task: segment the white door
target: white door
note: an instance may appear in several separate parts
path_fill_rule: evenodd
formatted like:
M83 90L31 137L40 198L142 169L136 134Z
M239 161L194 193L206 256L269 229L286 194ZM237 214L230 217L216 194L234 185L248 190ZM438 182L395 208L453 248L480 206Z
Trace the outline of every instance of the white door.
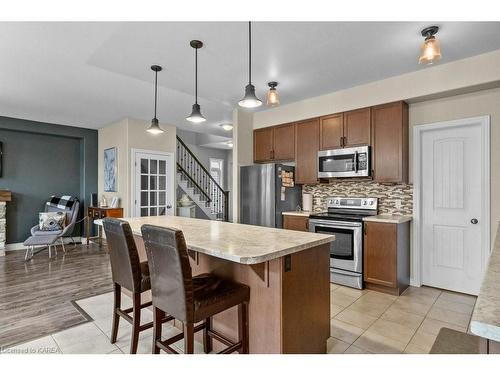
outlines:
M172 174L170 170L171 166L171 156L166 154L162 154L143 152L135 152L134 170L135 168L134 179L135 190L134 195L134 216L157 216L172 215L172 190L170 178Z
M489 238L485 238L485 225L489 226L488 211L485 207L489 188L485 187L485 174L488 175L489 162L485 160L484 128L480 122L463 120L466 123L458 123L454 126L436 126L435 131L430 126L421 135L421 163L420 167L421 179L421 218L422 284L470 294L478 294L489 252Z

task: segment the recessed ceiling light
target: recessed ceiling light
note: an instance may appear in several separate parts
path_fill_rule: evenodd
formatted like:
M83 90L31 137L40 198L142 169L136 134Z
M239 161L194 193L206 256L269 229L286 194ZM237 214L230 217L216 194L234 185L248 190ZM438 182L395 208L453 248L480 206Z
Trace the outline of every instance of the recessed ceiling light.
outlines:
M440 43L439 42L434 35L438 33L439 27L437 26L431 26L426 28L421 31L422 36L425 37L425 41L421 46L421 51L419 60L419 64L432 64L440 59L441 59Z
M219 125L221 126L223 130L227 131L231 131L233 129L233 125L229 123L227 123Z

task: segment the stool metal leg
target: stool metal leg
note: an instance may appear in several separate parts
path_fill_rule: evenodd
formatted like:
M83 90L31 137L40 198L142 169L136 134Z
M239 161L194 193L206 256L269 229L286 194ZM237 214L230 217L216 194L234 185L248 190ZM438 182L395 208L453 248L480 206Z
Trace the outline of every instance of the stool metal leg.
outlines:
M64 240L62 236L60 239L62 247L64 253L66 253L64 242Z
M48 245L48 250L49 260L51 257L51 245Z

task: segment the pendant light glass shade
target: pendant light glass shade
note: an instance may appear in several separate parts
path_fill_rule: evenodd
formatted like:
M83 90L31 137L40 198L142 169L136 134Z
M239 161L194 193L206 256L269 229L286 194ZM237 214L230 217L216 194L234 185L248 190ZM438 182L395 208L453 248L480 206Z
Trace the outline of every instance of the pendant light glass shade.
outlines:
M155 135L163 133L165 131L159 126L159 122L156 116L157 112L157 76L158 72L162 70L162 67L158 65L154 65L150 67L155 73L154 97L154 117L151 122L151 124L148 128L147 131L152 134L156 134Z
M192 111L190 115L186 118L186 120L194 123L198 123L205 122L206 120L200 111L200 107L199 104L194 103L192 107Z
M432 64L437 61L441 59L441 55L440 44L434 35L439 31L438 26L433 26L422 30L422 34L425 38L425 40L421 46L420 53L419 64Z
M270 88L267 94L267 105L272 107L277 106L280 104L279 95L275 87L279 84L276 82L269 82L268 85Z
M186 119L186 120L194 123L198 123L205 122L206 118L201 114L200 106L197 101L197 57L198 49L202 47L203 43L198 40L193 40L190 42L190 46L195 49L195 102L192 107L192 111L190 115Z
M238 102L239 106L246 108L254 108L258 107L262 105L262 101L258 99L255 93L255 88L251 81L251 22L249 22L249 82L247 86L246 84L245 91L245 95L243 99Z
M254 108L258 107L262 105L262 101L258 99L255 93L255 88L250 82L245 88L245 95L243 99L238 102L239 106L246 108Z

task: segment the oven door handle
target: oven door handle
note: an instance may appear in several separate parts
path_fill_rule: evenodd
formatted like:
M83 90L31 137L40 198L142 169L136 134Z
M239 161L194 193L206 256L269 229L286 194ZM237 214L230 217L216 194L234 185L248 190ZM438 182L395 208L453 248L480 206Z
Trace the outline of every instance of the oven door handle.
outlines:
M354 154L354 165L355 173L358 173L358 151L355 151Z
M362 227L362 223L356 222L344 222L328 220L321 220L311 219L309 225L311 229L314 225L319 225L332 228L346 229L350 229L360 227Z

